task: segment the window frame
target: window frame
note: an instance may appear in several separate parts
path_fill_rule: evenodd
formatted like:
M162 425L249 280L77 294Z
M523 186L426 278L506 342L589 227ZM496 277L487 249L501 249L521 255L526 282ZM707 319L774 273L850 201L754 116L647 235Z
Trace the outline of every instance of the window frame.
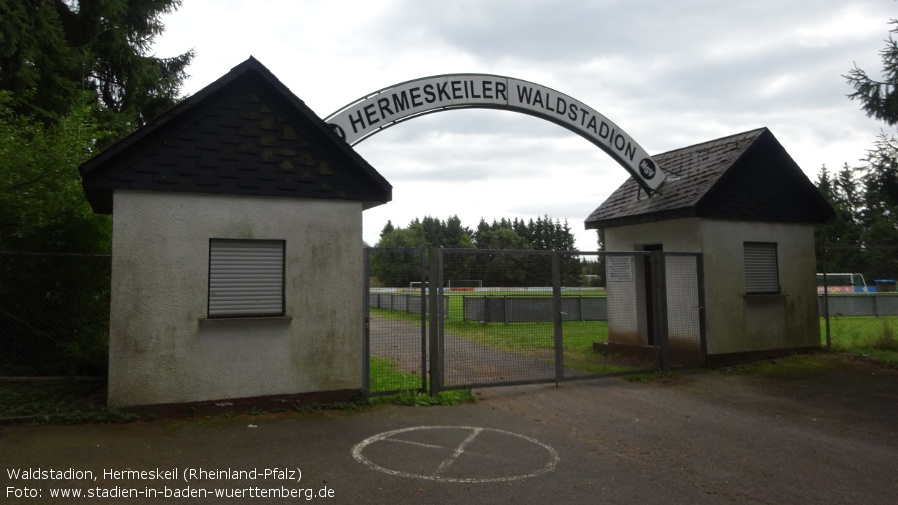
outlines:
M243 239L209 238L209 249L207 279L207 304L206 317L210 319L281 317L286 316L286 240L268 239ZM215 256L223 251L215 251L215 246L228 245L226 244L255 245L260 247L259 255L264 253L264 246L274 246L273 249L280 249L279 265L275 265L279 272L279 280L272 283L277 287L265 295L272 296L276 291L281 306L276 310L261 309L254 311L247 292L241 293L247 296L248 302L246 308L239 308L229 311L214 307L214 300L221 300L213 294L213 286L216 281L221 281L221 272L214 269L214 264ZM235 289L237 296L241 295L238 282ZM252 262L253 258L248 259Z
M746 295L777 295L782 293L781 281L779 271L778 242L761 242L745 241L743 245L743 267Z

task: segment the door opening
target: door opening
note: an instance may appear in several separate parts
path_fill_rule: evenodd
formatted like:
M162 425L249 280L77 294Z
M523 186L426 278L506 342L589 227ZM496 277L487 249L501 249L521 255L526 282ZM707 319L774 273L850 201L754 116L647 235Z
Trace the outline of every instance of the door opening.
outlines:
M655 331L654 310L655 306L653 296L654 289L653 280L653 276L652 257L647 255L644 259L644 284L645 306L646 310L645 314L647 339L647 343L650 347L655 345ZM644 245L642 249L647 252L663 251L663 244L650 244Z

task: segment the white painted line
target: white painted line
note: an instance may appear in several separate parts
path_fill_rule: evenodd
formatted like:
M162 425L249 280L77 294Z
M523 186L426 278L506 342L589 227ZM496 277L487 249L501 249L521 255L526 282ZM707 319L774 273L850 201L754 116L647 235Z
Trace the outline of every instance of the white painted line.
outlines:
M439 449L448 449L447 447L439 445L429 444L399 439L392 438L388 438L383 440L388 442L405 444L428 448Z
M434 481L446 482L473 483L508 482L534 477L554 470L560 461L560 457L554 448L535 439L524 435L497 429L466 426L417 426L384 432L368 438L353 447L352 452L354 459L370 468L390 475ZM444 471L462 454L467 451L468 447L481 432L486 431L519 438L531 443L545 450L547 462L544 466L534 471L525 474L502 477L484 478L472 477L468 478L448 477L436 474L430 475L424 475L394 470L380 466L366 458L363 453L366 447L377 442L399 442L431 448L448 449L442 446L402 440L392 437L404 433L425 430L469 430L473 432L455 450L452 457L443 461L437 469L437 473Z
M483 430L482 428L475 428L469 436L457 447L452 456L442 462L435 472L435 475L441 474L446 470L464 453L465 447L471 443Z

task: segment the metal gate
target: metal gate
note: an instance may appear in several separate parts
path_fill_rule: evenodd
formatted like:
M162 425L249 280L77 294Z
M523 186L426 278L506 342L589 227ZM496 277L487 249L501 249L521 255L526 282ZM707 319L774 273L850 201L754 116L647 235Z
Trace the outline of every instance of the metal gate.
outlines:
M377 395L412 389L434 393L450 389L562 381L649 372L679 365L701 365L705 354L701 255L654 252L610 253L567 251L524 251L461 249L432 249L427 263L423 249L370 249L365 251L368 268L366 343L366 391Z
M403 391L427 391L427 315L426 253L424 248L366 248L364 253L365 269L364 311L365 317L363 375L363 390L370 395L392 394Z

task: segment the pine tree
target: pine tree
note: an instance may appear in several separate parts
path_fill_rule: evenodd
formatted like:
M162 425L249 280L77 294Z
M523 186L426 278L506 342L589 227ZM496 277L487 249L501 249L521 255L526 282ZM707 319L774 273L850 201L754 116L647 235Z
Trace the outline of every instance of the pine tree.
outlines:
M857 168L861 175L861 187L856 194L844 193L849 208L863 231L863 239L859 242L866 246L877 245L898 245L898 168L898 140L893 136L882 133L868 152L864 165ZM898 33L898 20L892 19L888 24L892 25L885 47L880 52L883 65L882 80L873 79L863 70L855 66L846 77L855 90L848 98L862 102L862 109L870 116L894 126L898 123L898 43L892 35ZM843 179L841 171L835 185Z
M862 102L862 108L869 116L883 121L891 125L898 123L898 44L892 35L898 33L898 20L893 19L889 23L894 26L889 32L885 48L880 51L883 64L883 80L877 80L872 78L863 70L856 66L845 77L855 90L848 98Z
M864 165L861 167L863 188L863 202L860 218L866 245L885 245L894 246L898 245L898 140L883 133L879 136L872 149L868 150Z
M93 104L84 102L84 90L103 116L100 120L103 127L114 131L120 136L158 116L176 102L189 65L194 55L192 50L170 58L160 58L150 54L154 40L165 29L160 17L177 9L182 0L111 0L86 2L75 0L0 0L0 90L12 91L22 105L18 112L52 125L74 108Z
M385 236L386 236L395 231L395 228L391 221L392 220L388 220L384 227L382 229L379 236L381 240L383 240Z
M469 248L473 247L470 230L462 225L460 219L457 215L453 215L446 220L443 224L444 228L443 233L443 246L451 248Z

